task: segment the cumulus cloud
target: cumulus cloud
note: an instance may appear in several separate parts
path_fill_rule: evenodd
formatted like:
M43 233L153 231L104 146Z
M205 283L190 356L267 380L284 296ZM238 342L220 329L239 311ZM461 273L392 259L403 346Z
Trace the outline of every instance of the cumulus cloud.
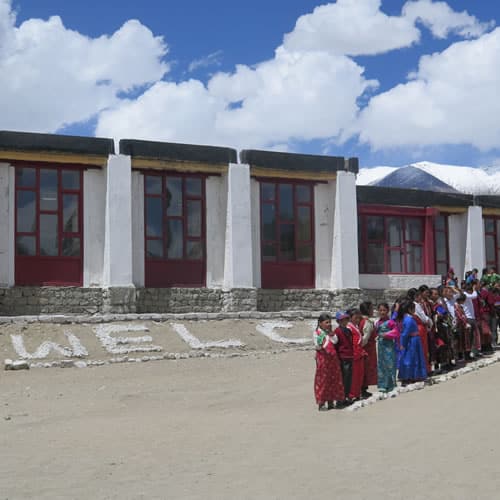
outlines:
M110 106L116 104L118 94L161 78L169 68L162 60L167 48L161 37L156 37L138 21L128 21L115 33L97 38L90 38L65 27L59 16L53 16L47 20L31 19L16 27L16 19L9 0L0 0L0 110L0 127L7 129L52 132L66 124L86 120Z
M297 20L294 30L285 36L284 46L291 50L324 50L334 53L356 56L361 55L376 55L392 50L411 46L420 40L421 32L417 25L418 21L428 28L436 38L444 38L451 33L467 37L479 36L491 27L490 23L482 23L466 12L455 12L446 2L433 2L429 0L416 0L408 2L404 5L400 16L390 16L381 11L381 0L337 0L337 2L319 6L312 13L302 16Z
M482 150L487 150L500 146L500 104L497 91L500 87L500 27L492 32L484 35L478 39L454 43L443 52L422 57L414 79L372 98L366 108L362 111L357 125L361 140L370 144L377 149L406 146L449 144L470 144Z

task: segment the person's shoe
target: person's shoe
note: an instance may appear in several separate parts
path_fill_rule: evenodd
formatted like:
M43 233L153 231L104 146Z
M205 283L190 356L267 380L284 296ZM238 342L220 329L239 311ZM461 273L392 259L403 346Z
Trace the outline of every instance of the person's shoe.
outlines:
M362 393L362 399L366 399L372 396L372 393L366 390L365 389Z
M328 411L329 408L323 404L319 405L318 406L318 411Z
M335 407L335 405L333 401L329 401L327 406L328 410L334 409Z

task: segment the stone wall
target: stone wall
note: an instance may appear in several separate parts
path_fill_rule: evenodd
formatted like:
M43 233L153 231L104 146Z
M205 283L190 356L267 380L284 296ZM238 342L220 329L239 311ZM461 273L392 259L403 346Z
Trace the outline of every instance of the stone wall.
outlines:
M237 289L230 290L199 288L171 288L165 289L128 287L107 289L68 287L15 287L0 289L0 315L5 316L51 314L67 314L140 313L202 313L303 311L335 311L356 306L363 300L370 300L376 303L384 301L392 303L397 296L401 294L402 290L371 290L349 289L335 291L325 290L283 290Z

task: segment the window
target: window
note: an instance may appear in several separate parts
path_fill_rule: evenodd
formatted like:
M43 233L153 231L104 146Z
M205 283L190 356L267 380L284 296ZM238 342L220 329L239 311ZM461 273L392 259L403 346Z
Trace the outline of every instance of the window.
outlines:
M314 245L313 222L313 185L305 183L281 182L266 181L260 182L261 202L261 240L262 284L263 288L281 288L310 287L314 286Z
M145 193L145 242L146 264L146 286L204 286L205 280L205 180L201 176L173 174L149 174L144 177Z
M75 168L36 166L29 166L17 166L15 186L16 196L15 246L16 256L16 284L26 285L61 284L82 285L82 251L83 247L82 208L82 170Z
M497 269L500 262L500 218L494 217L488 217L484 219L485 244L486 264L487 267L494 267Z
M436 273L443 276L447 274L449 267L450 269L449 260L448 225L448 216L444 215L437 215L434 220L435 253L436 267Z
M420 274L424 272L424 217L406 217L394 215L360 215L359 218L360 272L370 274Z

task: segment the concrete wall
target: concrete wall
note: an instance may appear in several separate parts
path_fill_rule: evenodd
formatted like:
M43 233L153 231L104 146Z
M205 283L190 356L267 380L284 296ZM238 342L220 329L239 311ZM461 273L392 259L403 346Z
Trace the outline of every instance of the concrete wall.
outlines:
M8 287L14 285L14 281L15 241L14 242L15 234L15 196L14 189L15 177L14 168L6 163L0 163L0 287Z
M314 211L315 219L314 223L315 237L315 265L316 277L315 286L319 289L327 289L331 286L333 247L334 217L335 205L335 197L336 181L331 181L327 183L316 184L314 188Z
M227 175L208 177L206 181L206 259L207 266L206 277L206 286L209 288L221 288L223 285L224 275L225 237L227 214Z
M449 251L449 261L450 265L454 270L457 277L461 278L464 276L465 268L465 257L466 247L465 243L467 238L467 214L460 214L450 215L448 218L448 229Z
M83 249L83 266L84 270L83 275L83 288L103 286L104 245L106 194L106 178L104 170L90 169L84 171L83 178Z
M438 287L441 283L441 275L389 275L367 274L360 274L359 279L360 288L365 289L400 289L407 290L414 287L417 288L421 285L425 284L431 287Z
M142 172L132 172L132 182L131 186L132 192L132 270L132 282L137 287L145 287L145 239L144 216L144 176Z

